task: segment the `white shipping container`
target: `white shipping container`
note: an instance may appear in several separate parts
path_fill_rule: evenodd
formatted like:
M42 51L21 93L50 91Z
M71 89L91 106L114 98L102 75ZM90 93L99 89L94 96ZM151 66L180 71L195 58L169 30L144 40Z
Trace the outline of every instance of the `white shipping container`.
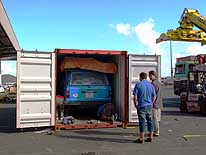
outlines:
M50 126L56 126L55 105L55 100L56 92L59 87L59 79L62 80L59 76L60 71L59 70L60 61L61 57L66 55L73 56L78 56L93 57L103 59L107 62L112 62L116 64L118 68L118 73L112 77L112 82L115 110L118 114L119 118L123 123L134 122L138 122L137 119L136 109L134 109L132 92L135 84L139 79L139 72L147 72L151 70L155 70L158 74L160 79L160 56L156 55L129 55L124 51L80 50L64 50L58 49L53 53L46 52L28 51L21 51L17 52L17 92L16 127L19 128L35 127Z

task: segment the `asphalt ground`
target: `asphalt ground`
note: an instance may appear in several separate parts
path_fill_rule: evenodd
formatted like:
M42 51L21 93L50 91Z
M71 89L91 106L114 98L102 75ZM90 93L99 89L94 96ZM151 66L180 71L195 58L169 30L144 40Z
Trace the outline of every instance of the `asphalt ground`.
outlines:
M137 144L132 142L138 137L139 130L138 126L125 129L121 128L92 129L76 130L62 130L50 135L47 131L51 129L44 129L36 131L34 130L19 131L15 129L15 104L0 104L0 155L134 155L138 154L151 155L162 155L160 154L173 155L192 155L196 154L201 155L205 155L206 149L206 118L198 114L188 114L180 113L178 108L179 102L177 97L173 95L173 91L171 87L165 87L163 90L163 95L164 109L162 113L161 128L160 136L155 138L151 143Z

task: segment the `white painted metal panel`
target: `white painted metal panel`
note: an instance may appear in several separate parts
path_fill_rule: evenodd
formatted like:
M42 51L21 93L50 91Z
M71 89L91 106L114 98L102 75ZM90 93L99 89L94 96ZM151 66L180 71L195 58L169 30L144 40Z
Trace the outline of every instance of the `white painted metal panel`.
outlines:
M153 70L157 72L159 81L161 78L161 71L160 73L161 60L159 55L129 55L129 115L128 119L129 123L138 122L138 118L136 109L133 102L133 90L136 83L139 82L139 74L142 72L148 73L151 70Z
M18 51L17 54L17 109L16 113L17 117L16 116L17 121L16 126L18 128L39 127L46 126L55 126L55 53L44 52L40 52Z

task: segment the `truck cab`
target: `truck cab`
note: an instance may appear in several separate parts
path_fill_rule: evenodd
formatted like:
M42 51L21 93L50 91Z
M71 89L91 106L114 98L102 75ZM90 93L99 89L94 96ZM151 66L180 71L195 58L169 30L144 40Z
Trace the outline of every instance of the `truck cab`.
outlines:
M177 62L175 66L174 84L174 94L179 96L181 92L185 91L186 89L187 82L188 78L188 75L189 71L192 71L196 65L195 62L196 61L183 61L181 62Z

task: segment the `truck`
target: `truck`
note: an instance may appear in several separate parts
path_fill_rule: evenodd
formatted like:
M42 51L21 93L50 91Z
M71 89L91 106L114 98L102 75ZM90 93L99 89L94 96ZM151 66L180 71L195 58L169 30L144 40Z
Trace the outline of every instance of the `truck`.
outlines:
M205 78L206 74L206 67L205 63L206 63L205 55L199 55L193 57L195 58L192 63L187 60L183 60L186 58L182 58L183 62L177 62L175 74L176 84L174 87L174 92L180 96L180 100L181 102L179 107L181 112L201 112L201 114L206 115L206 82ZM161 34L159 38L156 39L156 43L159 43L163 41L179 41L196 42L200 42L202 46L206 44L206 18L199 13L198 10L193 9L185 8L183 12L179 21L179 26L176 30L171 29L166 32ZM197 60L195 63L195 59Z
M202 71L194 70L193 71L189 71L188 76L188 78L186 86L186 91L182 92L180 95L180 107L179 107L181 112L199 112L204 116L206 116L206 100L205 102L206 96L206 71Z
M176 58L175 70L174 77L174 94L179 96L181 93L181 92L186 90L186 88L188 77L188 72L192 70L195 66L197 63L196 56L185 56L187 57L182 57Z

